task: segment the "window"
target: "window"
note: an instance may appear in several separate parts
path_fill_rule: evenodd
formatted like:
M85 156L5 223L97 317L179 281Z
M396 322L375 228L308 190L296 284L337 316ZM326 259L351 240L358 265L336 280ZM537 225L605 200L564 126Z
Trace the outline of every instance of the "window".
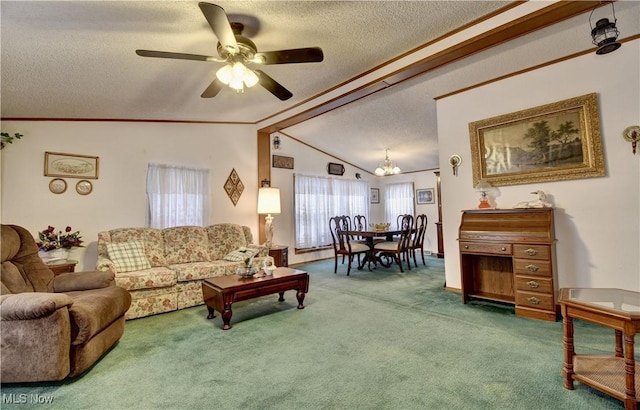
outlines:
M147 174L147 193L149 206L148 227L157 228L192 225L203 226L208 222L208 209L209 199L208 188L209 171L205 169L194 169L165 165L149 164Z
M312 176L296 175L294 179L295 225L295 245L296 249L305 248L323 247L332 243L331 234L329 228L329 218L338 215L348 215L352 217L359 214L364 215L369 219L369 206L368 202L369 184L365 182Z
M402 214L414 214L414 194L413 183L398 183L385 186L385 219L393 225L396 224L398 216Z

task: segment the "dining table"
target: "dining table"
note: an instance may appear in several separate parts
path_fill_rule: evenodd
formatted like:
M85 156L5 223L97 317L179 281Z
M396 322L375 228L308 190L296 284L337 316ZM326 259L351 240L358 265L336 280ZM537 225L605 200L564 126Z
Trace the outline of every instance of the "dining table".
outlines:
M371 271L371 262L375 266L379 263L385 267L389 267L393 261L386 258L377 257L374 250L375 238L383 238L387 241L393 241L394 236L398 236L402 233L402 229L389 229L385 230L348 230L347 233L353 240L357 240L362 237L369 248L369 252L365 256L358 267L358 270L362 270L367 263ZM412 232L416 231L413 228Z

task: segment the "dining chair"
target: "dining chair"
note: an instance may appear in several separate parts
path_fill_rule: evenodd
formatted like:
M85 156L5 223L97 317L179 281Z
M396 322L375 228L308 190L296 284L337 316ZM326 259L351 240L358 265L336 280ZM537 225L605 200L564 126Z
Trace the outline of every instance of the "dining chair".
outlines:
M417 264L416 253L419 249L424 266L426 266L424 255L424 239L426 231L427 223L427 217L425 214L421 214L416 217L415 222L415 232L413 236L412 240L410 244L410 252L413 256L414 264L417 268L418 262Z
M347 276L349 276L353 259L356 255L360 265L360 256L369 252L369 247L364 244L356 242L352 243L348 234L350 227L348 218L344 216L330 217L330 229L333 241L335 257L334 264L334 273L337 273L338 255L348 258Z
M413 216L408 214L402 216L402 218L399 225L400 235L397 241L386 241L380 242L374 245L374 252L384 255L392 256L395 261L399 266L402 273L403 271L402 257L406 260L408 269L411 270L409 251L411 241L413 225Z

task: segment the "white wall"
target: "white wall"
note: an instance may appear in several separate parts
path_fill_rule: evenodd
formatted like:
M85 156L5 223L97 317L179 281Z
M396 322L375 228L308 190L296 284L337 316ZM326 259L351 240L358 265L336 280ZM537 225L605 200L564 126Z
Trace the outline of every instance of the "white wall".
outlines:
M37 238L37 232L51 225L61 230L68 225L81 231L86 247L73 250L71 258L80 260L77 270L94 270L97 257L97 235L99 231L122 227L136 227L145 225L146 207L145 183L147 163L161 163L210 169L211 215L210 223L229 222L247 225L252 229L256 243L258 239L257 194L257 147L255 126L246 125L116 122L69 122L3 121L2 132L21 132L25 137L1 150L1 221L5 224L17 224L25 227ZM93 181L93 192L85 197L74 192L77 179L65 178L68 185L67 191L58 195L51 193L47 187L52 178L43 176L45 151L91 155L99 157L99 178ZM224 191L224 183L234 167L246 187L239 201L235 207Z
M293 174L317 175L329 177L326 170L328 162L341 162L334 158L280 134L281 149L272 152L272 154L294 157L294 170L275 168L271 168L271 186L281 189L281 214L276 216L274 220L274 243L289 246L289 264L333 257L333 250L295 254L295 240L293 192ZM382 222L384 218L384 185L389 183L413 181L416 188L436 188L436 178L433 171L399 175L391 177L376 177L359 169L344 163L345 171L343 176L331 176L336 178L355 179L355 173L361 173L362 179L369 182L372 187L380 188L380 204L372 204L370 210L370 222ZM425 250L437 252L437 241L435 231L435 223L437 219L437 204L416 206L416 212L427 214L429 225L425 239Z
M530 192L540 188L550 195L556 209L555 214L557 243L558 287L614 287L640 291L640 159L631 153L631 145L622 138L622 132L626 127L640 123L639 79L640 65L640 41L636 40L625 44L613 53L601 56L590 54L490 84L439 100L437 104L440 163L446 164L450 155L459 154L463 159L457 178L447 172L442 172L442 190L446 280L449 287L460 288L459 254L457 239L461 210L477 207L478 195L472 190L472 183L468 123L479 120L594 92L598 94L603 144L607 177L500 187L496 200L498 208L512 208L517 202L534 199Z

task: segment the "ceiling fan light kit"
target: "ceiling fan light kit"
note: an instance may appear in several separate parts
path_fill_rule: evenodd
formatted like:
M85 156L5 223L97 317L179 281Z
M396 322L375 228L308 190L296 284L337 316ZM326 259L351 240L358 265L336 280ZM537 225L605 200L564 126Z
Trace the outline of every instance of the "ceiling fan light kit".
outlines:
M137 54L144 57L166 58L210 62L221 62L227 65L217 70L215 79L200 96L204 98L211 98L216 96L224 86L228 86L238 93L243 93L245 87L250 88L259 84L282 101L292 98L292 93L261 70L253 70L248 67L252 64L270 65L279 64L306 63L321 62L324 58L322 49L318 47L312 47L286 50L270 51L259 53L254 42L241 34L245 26L240 23L230 23L226 13L221 7L214 4L200 2L199 6L214 33L218 39L217 49L219 57L191 54L146 50L136 50Z

